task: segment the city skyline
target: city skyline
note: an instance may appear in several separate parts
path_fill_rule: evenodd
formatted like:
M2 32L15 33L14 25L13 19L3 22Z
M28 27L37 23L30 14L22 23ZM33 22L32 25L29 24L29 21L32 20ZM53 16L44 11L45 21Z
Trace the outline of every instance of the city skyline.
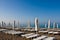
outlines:
M24 23L25 22L27 22L27 20L31 20L29 21L34 22L35 17L36 17L40 20L38 21L45 23L43 22L47 22L50 18L52 22L59 22L60 24L60 17L59 19L60 15L60 1L58 0L0 0L0 21L10 22L8 21L12 22L13 20L17 20L18 21L19 20Z

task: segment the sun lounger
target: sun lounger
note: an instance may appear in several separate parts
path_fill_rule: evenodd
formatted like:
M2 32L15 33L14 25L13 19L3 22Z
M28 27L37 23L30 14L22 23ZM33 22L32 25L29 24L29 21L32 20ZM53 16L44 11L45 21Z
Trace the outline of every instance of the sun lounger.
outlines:
M51 34L58 34L60 32L54 32L53 33L52 31L47 33Z
M49 31L51 32L48 32L48 34L53 34L53 31Z
M39 36L39 34L32 34L34 35L26 36L26 38L31 38Z
M38 31L41 32L49 32L47 31Z
M32 32L32 31L36 31L34 30L28 30Z
M33 35L35 33L31 33L27 34L21 35L23 37L30 36L28 35Z
M60 30L56 30L59 32L60 32Z
M10 30L9 31L5 31L5 33L12 34L20 34L25 32L16 31Z
M45 35L38 37L32 40L41 40L47 37L48 36L43 36Z
M56 38L54 37L49 37L47 38L43 39L45 40L54 40Z
M8 29L0 29L0 31L3 31Z
M31 30L29 29L22 29L26 31Z
M53 34L59 34L59 32L53 32Z

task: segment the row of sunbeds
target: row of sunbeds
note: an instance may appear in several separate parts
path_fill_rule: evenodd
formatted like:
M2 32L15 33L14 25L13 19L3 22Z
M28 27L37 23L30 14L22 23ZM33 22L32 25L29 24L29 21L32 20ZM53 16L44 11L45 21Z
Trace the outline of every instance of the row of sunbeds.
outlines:
M44 35L40 36L39 34L31 33L27 34L23 34L21 33L25 33L24 32L12 30L2 29L0 29L0 31L3 31L4 33L13 34L21 34L22 37L24 37L28 39L30 38L34 38L31 40L56 40L55 37L49 37ZM41 30L40 32L42 32ZM5 31L4 32L4 30L5 30Z
M15 34L19 33L23 33L24 32L17 31L17 32L12 30L2 29L0 29L0 31L6 30L8 30L3 32L8 33L13 33L11 34L17 33ZM46 32L55 34L59 34L59 32L55 31L57 32L52 31L48 32L50 31L40 31L38 32L46 33Z
M49 37L44 35L40 36L38 35L40 34L31 33L29 34L25 34L20 36L28 38L34 38L31 40L56 40L55 37Z

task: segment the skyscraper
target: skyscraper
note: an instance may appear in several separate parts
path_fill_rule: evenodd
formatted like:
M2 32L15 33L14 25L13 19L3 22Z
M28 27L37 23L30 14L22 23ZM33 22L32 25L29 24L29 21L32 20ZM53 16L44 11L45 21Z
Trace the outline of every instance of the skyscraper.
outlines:
M35 18L35 31L39 30L38 29L38 18Z
M30 20L28 20L27 24L28 22L28 28L30 28Z
M55 27L55 21L53 24L53 30Z
M1 28L1 24L0 22L0 26Z
M14 21L14 28L15 26L15 19Z
M45 29L47 26L47 24L45 24Z
M58 25L57 23L57 27L58 29Z
M20 29L20 22L18 20L18 26Z
M6 27L6 23L4 21L4 27Z
M3 23L4 24L2 20L2 27L4 26Z
M49 18L48 25L48 29L50 29L50 20Z
M14 22L13 31L15 26L15 21L14 19Z

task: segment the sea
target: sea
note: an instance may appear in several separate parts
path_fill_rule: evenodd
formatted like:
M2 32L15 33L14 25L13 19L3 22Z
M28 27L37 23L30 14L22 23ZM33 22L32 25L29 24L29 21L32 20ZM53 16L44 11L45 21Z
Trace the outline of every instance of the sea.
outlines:
M46 27L45 26L45 24L39 24L38 27L40 28L44 28L48 28L48 24L47 23ZM20 27L23 28L27 28L29 26L26 24L21 24ZM35 24L30 24L30 27L34 28L35 26ZM50 28L53 28L53 24L52 25L51 23ZM60 24L58 24L58 28L60 28ZM55 28L57 28L57 25L55 25Z

